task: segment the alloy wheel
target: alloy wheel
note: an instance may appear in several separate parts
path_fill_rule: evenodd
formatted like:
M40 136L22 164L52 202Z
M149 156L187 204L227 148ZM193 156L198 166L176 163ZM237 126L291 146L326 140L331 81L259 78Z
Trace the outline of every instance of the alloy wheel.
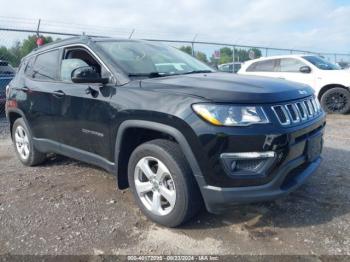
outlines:
M30 152L29 139L26 131L23 127L19 125L16 129L15 134L15 142L17 151L21 158L24 160L28 159Z
M335 92L326 98L326 105L330 112L338 112L340 111L345 107L348 102L346 97L344 94L337 92Z
M140 159L135 168L134 177L135 186L137 194L140 199L142 203L152 214L160 216L164 216L170 213L174 209L176 201L176 193L175 184L172 176L169 170L163 162L156 158L152 157L144 157Z

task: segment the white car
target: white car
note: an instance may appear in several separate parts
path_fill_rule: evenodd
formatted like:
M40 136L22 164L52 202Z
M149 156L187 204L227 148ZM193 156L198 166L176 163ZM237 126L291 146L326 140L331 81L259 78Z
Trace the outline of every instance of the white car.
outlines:
M233 62L229 63L227 63L219 65L218 66L218 70L223 72L236 73L240 70L242 63L240 62L231 63Z
M239 74L264 76L284 79L306 84L313 88L322 106L326 112L333 113L339 113L344 114L350 111L350 70L341 70L339 66L331 63L321 57L313 55L286 55L280 56L266 57L248 61L244 63L238 73Z

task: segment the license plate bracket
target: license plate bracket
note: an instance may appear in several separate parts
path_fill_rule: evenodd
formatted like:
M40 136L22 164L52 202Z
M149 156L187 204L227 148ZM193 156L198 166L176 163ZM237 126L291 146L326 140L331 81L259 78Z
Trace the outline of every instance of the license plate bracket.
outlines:
M311 137L307 140L306 149L306 155L307 161L312 162L317 159L320 155L322 151L323 144L323 140L322 135L318 135L316 136Z

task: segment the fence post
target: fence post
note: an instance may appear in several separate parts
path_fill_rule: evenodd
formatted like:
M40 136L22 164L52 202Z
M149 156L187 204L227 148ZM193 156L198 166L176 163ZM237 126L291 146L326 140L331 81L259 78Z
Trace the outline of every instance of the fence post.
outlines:
M232 57L233 67L234 69L235 57L235 46L233 46L232 49Z
M192 50L192 56L194 57L195 56L194 45L196 39L198 35L199 34L195 34L192 40L191 46Z
M129 36L129 38L130 40L133 35L135 31L135 29L132 29L132 30Z
M334 54L334 61L336 64L337 60L337 54Z
M36 33L37 35L38 38L40 34L40 29L41 19L38 20L38 21Z
M268 48L266 48L265 53L265 57L269 56L268 55Z

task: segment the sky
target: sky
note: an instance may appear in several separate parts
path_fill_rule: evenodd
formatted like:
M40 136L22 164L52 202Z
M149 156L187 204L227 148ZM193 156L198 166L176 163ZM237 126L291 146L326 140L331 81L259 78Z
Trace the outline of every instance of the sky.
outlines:
M0 26L14 26L18 28L28 27L33 28L37 19L42 18L42 29L61 31L84 31L123 36L128 36L133 29L135 29L134 38L157 38L190 40L194 38L200 41L211 41L238 44L291 48L324 52L333 52L350 53L350 0L295 0L291 1L283 0L184 0L101 0L97 1L77 0L46 1L40 0L0 0L0 6L5 7L0 9Z

